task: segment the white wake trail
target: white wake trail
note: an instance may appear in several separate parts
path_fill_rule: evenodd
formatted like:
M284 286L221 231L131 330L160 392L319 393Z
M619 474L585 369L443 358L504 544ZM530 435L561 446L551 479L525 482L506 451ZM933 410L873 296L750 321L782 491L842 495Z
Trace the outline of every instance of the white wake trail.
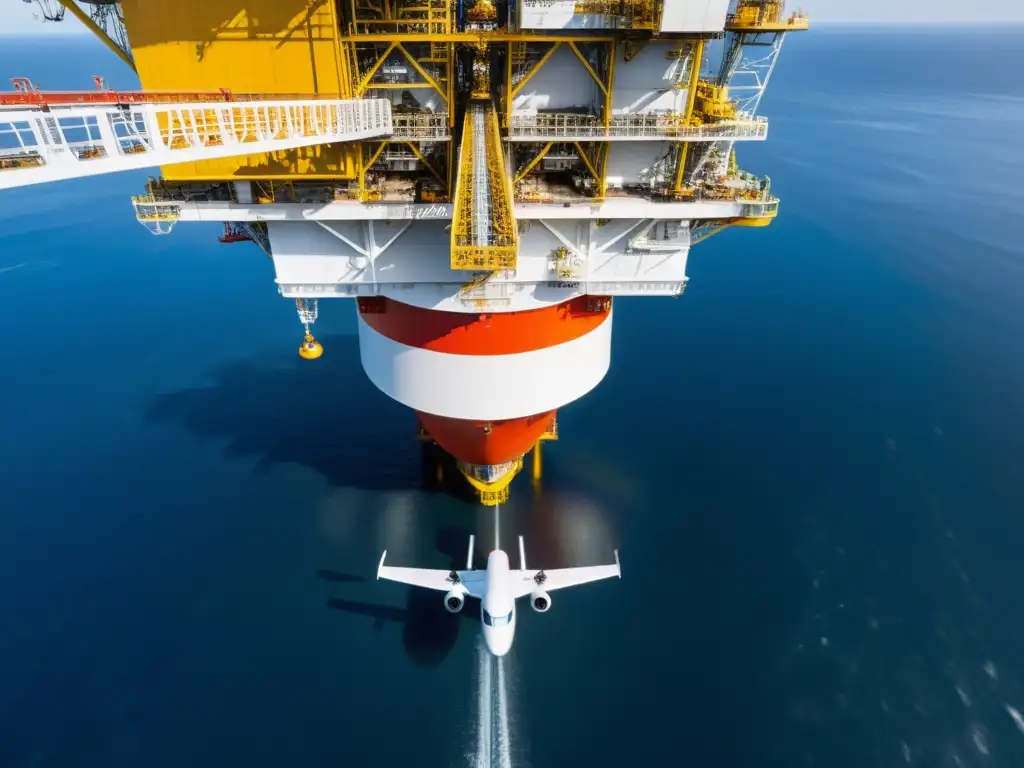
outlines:
M491 687L491 676L492 658L481 642L478 646L478 712L477 735L476 768L492 768L491 761L492 750L491 707L492 692Z
M503 657L499 657L497 661L498 695L499 745L500 768L511 768L511 736L509 724L508 702L506 684L506 670Z
M472 768L511 768L512 740L509 712L507 673L503 658L495 659L481 642L478 648L478 713L476 754Z

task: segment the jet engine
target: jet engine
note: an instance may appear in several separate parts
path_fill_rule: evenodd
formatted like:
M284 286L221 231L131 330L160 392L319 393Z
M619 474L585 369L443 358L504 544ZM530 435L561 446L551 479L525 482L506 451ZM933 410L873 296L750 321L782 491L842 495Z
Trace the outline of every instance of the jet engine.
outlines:
M540 613L543 613L549 610L551 605L551 599L547 592L538 589L531 594L531 605L534 610Z
M463 592L456 589L448 592L445 596L444 602L446 610L454 614L460 612L464 605L465 600Z

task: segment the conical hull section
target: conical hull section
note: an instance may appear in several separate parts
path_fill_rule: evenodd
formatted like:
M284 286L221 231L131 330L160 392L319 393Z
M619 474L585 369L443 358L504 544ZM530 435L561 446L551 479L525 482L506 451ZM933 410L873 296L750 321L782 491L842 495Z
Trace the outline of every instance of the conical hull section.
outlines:
M424 429L445 451L463 462L480 465L498 465L515 460L531 449L543 435L551 429L556 414L554 410L518 418L493 421L465 420L439 416L419 411L417 415Z

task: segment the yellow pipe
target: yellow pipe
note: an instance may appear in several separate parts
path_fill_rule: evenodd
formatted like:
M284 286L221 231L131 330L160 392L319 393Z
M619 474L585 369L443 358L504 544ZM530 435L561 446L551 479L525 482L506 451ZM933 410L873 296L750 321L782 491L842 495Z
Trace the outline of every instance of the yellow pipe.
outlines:
M687 106L685 114L686 125L689 125L692 119L696 96L705 43L703 39L696 40L696 46L694 54L694 60L691 69L688 89Z
M588 170L594 178L600 185L601 178L594 166L590 161L579 142L573 142L573 143L585 165Z
M454 167L454 153L449 146L446 152L445 162L447 171L447 182L445 188L448 199L451 200L453 192L452 178Z
M599 87L606 96L608 95L608 89L598 76L591 65L582 54L574 42L570 42L569 45L577 57L585 67Z
M548 142L543 149L539 152L537 156L533 158L523 171L514 178L513 183L517 183L530 173L533 169L551 149L554 142Z
M400 45L396 42L392 42L381 57L377 60L373 66L360 81L356 89L357 96L361 96L367 89L372 78L383 64L394 49Z
M444 185L445 182L438 173L427 160L412 141L406 143L431 174L433 175L440 184Z
M540 481L542 476L541 442L539 440L535 445L533 450L532 473L532 477L535 482Z
M690 243L691 247L696 245L720 233L733 223L735 223L731 220L725 220L713 229L701 235Z
M448 104L446 93L441 88L439 84L432 78L408 52L400 42L397 46L398 49L413 66L420 75L424 78L425 82L435 89L443 100Z
M99 38L101 42L113 52L137 74L138 74L133 58L124 51L80 8L76 4L73 0L68 0L63 4L71 13L97 37Z
M607 134L610 124L612 109L612 97L614 85L615 63L617 55L617 49L614 39L610 45L609 56L608 81L608 86L605 93L606 97L605 104L605 128Z
M511 121L513 97L512 88L512 62L513 42L507 43L506 68L505 108L505 119L504 124L507 129L510 125Z
M604 199L606 197L607 187L607 177L606 175L611 146L611 142L605 142L604 145L601 163L600 188L600 199Z
M365 176L366 172L374 163L383 151L386 142L381 142L368 163L365 160L363 152L364 143L360 143L358 152L359 168L358 167L359 180L360 200L364 200L366 195Z
M526 75L514 88L512 94L513 98L547 62L561 45L561 42L556 42L542 57L535 66L528 71Z
M684 117L684 125L689 126L692 120L705 43L703 39L696 40L688 87L687 105ZM680 157L674 182L674 192L678 194L682 192L682 186L689 146L689 141L681 144Z
M379 145L375 151L371 156L370 160L366 163L365 168L367 170L374 165L374 163L378 160L384 149L388 141L381 141Z
M454 104L454 73L455 69L454 62L454 46L450 45L448 46L447 83L448 96L447 98L449 122L450 129L455 127L455 110L450 106ZM451 169L449 169L449 195L451 192L450 181L451 173ZM455 154L450 152L449 159L449 167L451 164L452 156Z
M341 32L337 9L335 3L328 3L331 18L333 45L336 67L336 75L338 82L338 90L342 98L349 98L351 94L350 90L351 84L347 68L347 62L342 49L343 45L340 41Z

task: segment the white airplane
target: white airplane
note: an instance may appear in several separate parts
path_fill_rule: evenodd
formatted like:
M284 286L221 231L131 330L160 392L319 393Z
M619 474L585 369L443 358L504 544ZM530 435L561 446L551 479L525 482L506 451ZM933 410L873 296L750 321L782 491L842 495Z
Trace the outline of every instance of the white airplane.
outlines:
M542 613L548 611L551 604L550 591L615 577L621 578L618 550L614 551L616 563L612 565L545 570L526 570L523 537L519 537L521 569L511 571L507 554L498 548L489 553L486 571L474 570L472 564L475 538L470 535L466 570L454 571L384 566L386 549L382 555L378 569L377 578L445 592L444 605L449 612L456 613L462 610L467 596L480 599L483 636L489 652L498 657L508 653L513 641L516 622L514 600L529 594L533 610Z

